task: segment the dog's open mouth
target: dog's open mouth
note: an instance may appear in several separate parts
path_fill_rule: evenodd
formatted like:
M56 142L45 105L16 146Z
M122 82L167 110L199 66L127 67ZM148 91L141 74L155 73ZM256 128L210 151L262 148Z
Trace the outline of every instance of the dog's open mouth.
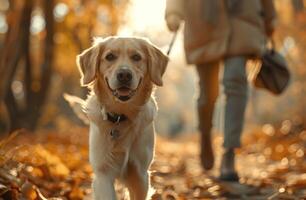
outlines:
M127 87L124 86L117 89L113 90L112 91L114 96L118 98L118 99L122 101L126 101L132 98L134 95L136 91L137 90L133 90Z
M127 86L123 86L116 88L118 89L113 89L109 86L108 81L106 78L106 82L110 90L115 97L122 101L127 101L131 99L135 94L142 80L141 78L139 82L139 83L136 89L131 89L131 88Z

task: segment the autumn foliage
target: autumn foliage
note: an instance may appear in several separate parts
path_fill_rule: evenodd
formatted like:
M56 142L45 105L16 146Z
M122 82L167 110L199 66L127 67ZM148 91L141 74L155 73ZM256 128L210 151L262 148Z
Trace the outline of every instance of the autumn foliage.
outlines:
M0 146L0 199L11 200L23 199L32 200L57 199L91 199L91 184L93 176L92 169L88 162L88 131L74 115L62 96L64 91L85 97L88 91L79 87L79 76L75 62L76 55L91 45L92 36L102 36L115 35L125 21L124 16L130 1L124 0L0 0L0 131L1 135ZM218 181L218 168L222 151L222 135L218 134L214 136L214 151L217 156L215 169L206 173L201 167L199 157L199 137L197 133L185 133L176 138L166 138L158 135L155 158L151 168L152 176L151 181L156 191L152 200L235 199L254 199L285 200L306 199L306 116L305 97L306 57L306 15L303 1L299 0L275 0L278 13L278 25L274 37L277 49L287 57L292 75L290 84L284 95L272 97L269 93L252 89L250 97L250 111L247 118L253 126L245 128L242 148L238 150L238 163L237 167L240 177L240 183L232 184ZM193 120L190 109L194 104L186 106L185 100L193 100L185 90L190 82L182 68L172 68L167 82L169 88L157 91L157 95L166 96L167 100L158 97L161 117L156 121L177 134ZM121 184L116 185L120 199L125 199L126 191ZM173 102L185 108L181 115L168 119L180 107ZM157 30L159 40L161 31ZM7 23L3 27L2 19ZM172 133L160 133L168 136Z
M243 198L252 199L302 199L306 198L305 186L306 182L305 144L306 140L306 132L304 124L286 121L278 128L268 124L244 137L244 148L238 152L238 169L241 177L240 184L232 184L221 182L214 178L217 174L217 169L205 174L200 166L199 155L198 135L188 135L172 140L159 137L157 143L155 159L151 168L152 174L152 184L157 191L152 200L169 200L214 199L223 197L237 199ZM3 140L0 145L0 196L4 199L27 199L31 200L46 199L91 199L91 182L93 175L91 168L88 162L88 130L81 128L74 128L66 131L41 131L35 135L22 130L14 133L11 137ZM215 152L219 158L221 151L222 137L218 135L214 139ZM117 190L120 196L122 200L126 192L121 185L117 185Z

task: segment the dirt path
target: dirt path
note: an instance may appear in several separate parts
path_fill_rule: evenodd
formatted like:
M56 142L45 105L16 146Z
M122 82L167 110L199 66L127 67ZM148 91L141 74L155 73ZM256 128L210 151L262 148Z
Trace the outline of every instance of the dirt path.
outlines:
M198 157L199 153L198 142L198 138L193 136L183 138L173 141L160 140L157 146L157 153L156 160L152 168L156 170L152 179L158 194L155 195L155 199L222 199L252 199L256 200L265 199L306 199L306 174L305 159L297 149L294 155L292 145L291 148L292 154L285 157L286 149L278 153L284 155L272 155L270 156L264 154L276 154L274 144L268 144L269 138L264 138L264 136L260 136L263 141L260 145L255 143L257 135L249 135L246 142L245 146L239 153L237 167L241 176L240 183L219 182L215 177L218 177L218 166L220 162L221 148L222 138L218 135L214 140L215 153L217 154L216 167L210 172L205 172L201 169ZM292 144L298 149L298 145L291 140ZM286 148L279 138L279 144ZM281 150L281 146L276 146L277 151ZM276 160L280 156L284 156L281 160Z

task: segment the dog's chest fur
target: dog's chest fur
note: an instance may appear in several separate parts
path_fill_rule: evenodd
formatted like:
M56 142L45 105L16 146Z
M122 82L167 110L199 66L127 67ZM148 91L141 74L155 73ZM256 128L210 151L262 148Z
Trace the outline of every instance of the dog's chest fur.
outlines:
M150 136L147 134L153 134L150 128L153 126L153 120L157 110L155 102L153 98L148 101L132 119L128 118L128 119L117 124L109 121L105 118L105 108L99 102L95 95L90 95L86 101L85 110L90 120L90 139L89 137L90 145L90 162L96 174L100 171L114 171L114 176L121 175L125 172L128 162L133 161L133 157L134 153L133 150L138 143L138 141ZM113 137L110 132L115 129L118 131L118 137Z

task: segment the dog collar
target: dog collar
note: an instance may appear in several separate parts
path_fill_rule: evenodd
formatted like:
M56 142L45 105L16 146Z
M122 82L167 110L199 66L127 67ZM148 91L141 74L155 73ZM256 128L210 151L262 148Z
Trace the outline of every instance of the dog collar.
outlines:
M111 122L117 126L118 123L119 125L119 123L124 121L128 119L127 118L126 115L113 113L107 113L106 112L107 120ZM112 139L116 139L119 138L120 134L119 130L115 127L113 127L110 132L110 135Z
M116 124L127 120L128 119L126 115L122 114L111 113L107 112L106 114L107 116L107 120L113 123L117 123Z

